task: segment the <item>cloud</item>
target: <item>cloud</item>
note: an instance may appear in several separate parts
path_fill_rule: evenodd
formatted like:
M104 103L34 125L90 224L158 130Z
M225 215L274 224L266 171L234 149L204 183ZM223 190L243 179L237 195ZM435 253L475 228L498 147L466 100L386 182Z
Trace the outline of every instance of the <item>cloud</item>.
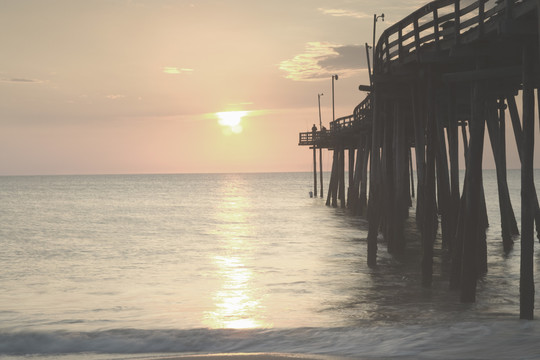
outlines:
M190 73L194 71L193 69L187 68L169 67L164 67L163 70L164 73L171 74L175 74Z
M279 68L287 73L284 77L297 81L304 81L317 80L329 77L337 73L341 76L346 77L352 76L363 69L367 68L367 63L365 49L364 45L339 45L326 42L310 42L306 44L304 53L297 55L294 58L280 62Z
M324 14L336 17L350 17L358 19L363 19L370 18L373 16L372 15L361 12L351 11L353 10L337 9L329 9L319 8L318 10Z
M123 98L127 97L126 96L121 94L109 94L111 95L107 95L106 98L111 100L115 100Z
M35 79L17 78L10 78L8 79L1 79L0 82L7 83L42 83L42 81L40 80Z

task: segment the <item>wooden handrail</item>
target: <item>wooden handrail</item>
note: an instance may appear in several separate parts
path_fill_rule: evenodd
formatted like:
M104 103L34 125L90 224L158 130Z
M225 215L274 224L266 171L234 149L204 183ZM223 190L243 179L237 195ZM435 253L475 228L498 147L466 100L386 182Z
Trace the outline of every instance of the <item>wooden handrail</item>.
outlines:
M511 0L498 2L491 0L477 0L462 8L459 0L437 0L431 2L415 11L388 28L381 34L375 49L374 72L379 73L390 70L390 63L394 61L403 61L403 57L416 52L418 57L422 47L428 44L433 44L437 50L440 50L444 40L452 39L452 42L445 41L446 46L461 43L463 34L470 28L477 27L479 37L483 37L486 22L500 14L507 16L514 7L518 6Z
M319 146L329 140L332 136L337 134L344 130L348 130L354 128L358 129L365 123L371 122L371 94L368 94L362 102L356 106L352 115L341 117L330 123L330 130L324 130L304 132L299 133L299 145L314 145Z

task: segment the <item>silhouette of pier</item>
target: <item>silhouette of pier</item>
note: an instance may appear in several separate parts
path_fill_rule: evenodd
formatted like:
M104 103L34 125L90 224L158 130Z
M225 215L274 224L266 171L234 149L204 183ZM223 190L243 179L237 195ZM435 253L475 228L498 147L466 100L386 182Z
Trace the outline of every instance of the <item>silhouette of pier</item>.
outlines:
M488 223L482 179L482 161L485 136L489 137L496 168L504 251L510 251L517 236L521 235L520 318L532 319L534 314L534 223L540 230L540 213L533 175L535 88L539 104L540 64L539 57L540 0L475 0L471 1L439 0L427 4L385 30L377 42L374 53L372 83L359 88L368 94L350 115L331 122L329 129L300 133L299 144L313 148L315 170L316 166L316 148L334 151L326 205L347 207L355 214L366 216L369 224L367 261L370 267L377 264L378 236L384 237L388 252L398 254L405 250L404 226L414 198L416 202L416 222L422 237L422 253L421 268L423 285L429 287L432 281L434 241L440 226L443 245L452 256L450 288L459 289L462 302L475 302L477 279L487 272L486 230ZM517 224L509 194L506 176L506 116L508 112L521 163L521 230ZM462 144L465 168L464 182L459 184L459 136ZM522 100L521 117L515 99L519 94ZM345 163L346 153L349 178L346 190Z

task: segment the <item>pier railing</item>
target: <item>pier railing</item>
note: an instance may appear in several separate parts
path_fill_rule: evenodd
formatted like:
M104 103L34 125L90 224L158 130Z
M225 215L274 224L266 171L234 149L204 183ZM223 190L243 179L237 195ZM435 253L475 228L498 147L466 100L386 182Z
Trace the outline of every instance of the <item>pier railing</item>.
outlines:
M325 130L327 129L317 131L303 132L299 133L299 145L312 145L325 146L329 145L333 135L337 134L343 131L351 130L367 129L371 122L372 108L371 95L368 95L362 102L355 107L352 115L341 117L330 123L330 130Z
M461 0L438 0L430 3L417 10L385 30L380 37L376 47L375 56L375 65L377 72L389 71L391 62L401 63L412 61L417 61L421 55L423 49L434 47L436 51L449 48L457 44L469 42L479 39L487 32L496 28L501 22L492 20L509 19L514 11L524 11L528 9L520 9L521 5L528 6L535 5L530 2L524 2L517 0L477 0L461 9Z
M338 131L347 130L352 128L356 128L364 124L364 123L371 122L371 95L368 95L361 103L356 106L354 110L352 115L341 117L330 123L330 131Z
M331 138L331 134L330 131L326 130L321 130L323 131L319 131L303 132L299 133L299 145L311 145L322 144L326 142Z

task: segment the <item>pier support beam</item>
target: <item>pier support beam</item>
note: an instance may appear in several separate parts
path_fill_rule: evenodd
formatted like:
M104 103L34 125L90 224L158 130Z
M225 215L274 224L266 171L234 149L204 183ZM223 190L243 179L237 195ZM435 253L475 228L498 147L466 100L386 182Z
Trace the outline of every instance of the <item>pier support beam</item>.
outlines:
M417 180L417 193L416 220L418 225L421 226L423 216L424 184L425 178L424 174L425 164L425 132L423 112L420 105L421 97L419 93L419 87L416 83L411 86L411 104L414 129L415 149Z
M480 84L476 82L472 86L471 102L470 143L466 174L466 183L464 193L465 198L463 243L462 254L461 289L461 301L466 303L475 302L476 298L476 286L479 273L479 257L482 234L485 230L481 224L482 162L484 140L485 122L483 114L483 101L480 94Z
M533 47L530 42L523 45L523 76L522 80L523 88L523 141L522 156L521 179L521 204L522 208L521 223L522 228L521 233L521 252L520 275L520 318L532 320L534 317L534 298L535 294L534 277L534 209L530 200L534 193L533 159L534 151L534 110L535 106L534 93L534 55L532 51Z
M339 145L339 167L338 165L339 172L339 179L338 184L339 182L339 194L338 196L340 200L341 208L345 208L346 206L345 182L345 150L343 145Z
M426 88L426 117L427 123L426 128L426 161L424 179L424 196L422 232L422 285L425 287L431 287L432 282L433 264L433 248L436 235L438 218L437 212L436 195L436 173L435 169L436 163L436 146L437 141L436 124L436 101L434 93L433 79L429 79Z
M377 242L381 217L381 204L382 200L381 191L381 159L380 152L382 136L380 95L373 94L372 106L373 108L373 115L371 141L370 180L368 207L368 225L369 223L367 242L367 262L369 267L375 267L377 263Z
M333 156L332 167L329 185L327 198L326 202L326 206L330 206L337 207L337 198L338 166L338 157L339 152L335 148L333 151Z
M317 164L316 157L317 159L316 152L316 148L314 145L313 150L313 166L314 184L314 192L313 190L314 197L316 197L318 196L317 191Z
M460 205L459 169L458 120L456 108L457 104L455 85L450 85L448 91L448 125L447 129L449 161L450 163L450 200L448 225L452 232L451 240L448 246L449 250L453 251L455 247L455 237L458 224L458 220Z
M357 151L352 181L349 186L348 206L351 210L354 215L357 215L361 213L359 195L360 188L363 175L363 166L362 162L364 157L364 152L366 151L365 144L365 136L360 136L357 145Z
M446 115L439 103L438 102L436 109L436 119L437 147L436 163L437 177L438 210L441 217L442 239L442 243L445 248L451 248L450 243L452 242L452 238L455 234L452 228L450 193L450 185L448 165L447 148L444 133L444 121L443 116Z
M513 245L513 241L512 236L518 234L517 224L512 207L507 183L506 168L505 143L505 130L503 127L505 124L504 109L498 115L498 111L501 104L494 101L489 103L487 118L487 124L490 141L496 167L499 202L503 243L504 250L507 252L511 250Z
M355 158L355 149L352 147L348 149L348 179L347 200L347 206L351 208L351 193L352 189L354 186L354 180Z
M359 200L358 199L359 205L359 215L367 215L367 200L368 170L368 163L370 158L371 146L371 133L370 135L365 136L364 145L364 149L362 161L362 173L361 178Z
M320 174L320 197L323 198L323 166L322 151L322 147L320 147L319 150L319 156Z
M523 149L524 145L523 134L520 121L516 103L513 95L509 95L507 98L507 101L511 118L517 148L521 163L523 163ZM534 209L534 214L536 227L537 237L540 242L540 208L537 196L536 189L533 182L533 188L534 194L529 200L533 203Z

